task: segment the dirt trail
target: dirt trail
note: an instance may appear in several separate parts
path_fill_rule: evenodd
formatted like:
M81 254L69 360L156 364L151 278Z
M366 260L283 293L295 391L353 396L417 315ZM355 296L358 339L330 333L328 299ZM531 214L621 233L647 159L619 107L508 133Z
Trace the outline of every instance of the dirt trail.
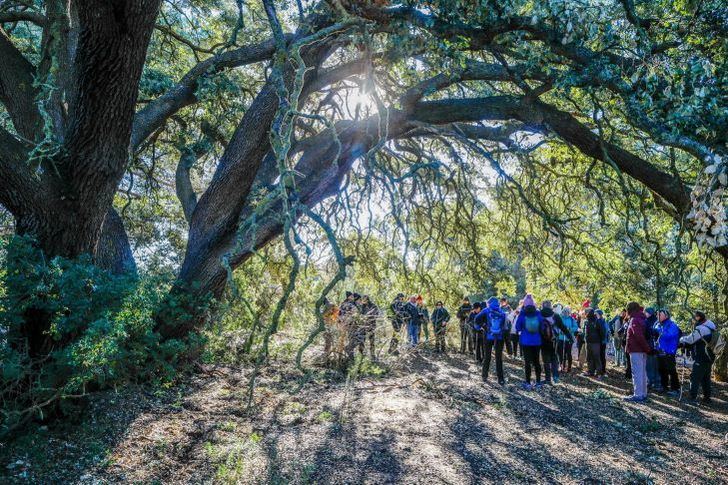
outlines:
M539 391L525 391L520 388L521 369L519 360L506 359L507 385L493 383L483 384L473 358L454 354L446 357L425 351L390 362L390 371L383 377L363 377L347 382L321 371L301 388L299 377L279 365L266 369L257 391L258 409L253 418L244 412L248 368L225 369L213 376L197 376L185 385L154 396L135 389L99 398L87 413L90 425L70 433L53 430L38 438L33 446L47 457L47 463L34 463L5 449L2 458L29 462L3 471L18 482L22 466L25 479L38 482L283 483L626 483L719 483L728 481L728 391L725 385L716 386L716 403L709 408L688 406L662 397L653 397L647 405L621 402L629 386L618 369L610 368L610 377L601 383L574 375L563 377L559 385Z

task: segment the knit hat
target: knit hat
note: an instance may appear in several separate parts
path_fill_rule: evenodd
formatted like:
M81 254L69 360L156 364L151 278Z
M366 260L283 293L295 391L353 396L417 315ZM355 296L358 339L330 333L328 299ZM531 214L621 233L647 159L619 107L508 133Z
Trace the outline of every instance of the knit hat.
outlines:
M586 310L587 309L591 307L591 302L589 299L582 301L582 309Z
M531 294L527 294L523 301L523 305L524 307L529 306L534 306L535 308L535 302L532 295Z
M597 314L601 316L603 315L603 311L601 309L597 309L596 312Z
M645 309L645 313L649 315L654 315L656 312L654 308L652 307L648 307Z

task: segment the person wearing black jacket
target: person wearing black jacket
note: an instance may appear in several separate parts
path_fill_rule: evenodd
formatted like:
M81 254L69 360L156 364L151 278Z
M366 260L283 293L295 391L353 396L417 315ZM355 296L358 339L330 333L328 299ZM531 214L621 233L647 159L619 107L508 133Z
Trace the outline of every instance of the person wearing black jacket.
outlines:
M601 345L605 337L605 333L604 326L598 321L597 316L594 310L590 308L586 310L586 318L584 321L584 337L587 348L587 353L588 371L583 375L590 376L596 376L601 367L600 355Z
M484 352L484 335L482 331L485 316L481 315L482 307L480 302L475 302L469 315L468 320L468 325L472 333L476 360L478 364L482 364Z
M542 339L541 354L544 367L545 377L545 382L552 385L552 378L554 383L558 383L559 377L559 361L556 351L557 336L559 332L571 339L572 335L568 329L564 324L561 316L553 311L551 301L547 300L542 302L541 316L544 320L544 331L542 333ZM545 326L550 324L550 328Z
M407 315L403 308L405 304L405 295L402 293L398 293L393 301L390 305L390 316L393 329L393 332L388 352L390 354L396 354L398 351L399 339L402 327L407 323Z
M444 306L442 301L436 302L436 307L431 316L431 320L433 325L435 336L435 352L446 352L446 335L447 325L450 319L450 314Z
M416 347L419 342L419 336L421 324L421 313L417 305L417 296L415 295L410 297L408 302L404 304L403 311L406 315L407 319L407 324L408 340L411 347Z
M708 320L705 314L701 310L694 313L693 321L695 326L693 332L680 338L679 343L684 346L690 346L694 360L693 366L690 378L690 399L693 403L697 398L699 389L702 385L703 395L703 401L706 405L711 403L711 380L712 366L716 359L716 355L707 344L712 341L713 334L718 331L716 326L712 321Z
M456 314L459 321L460 329L460 353L465 353L467 347L469 353L473 353L473 341L471 328L468 324L468 319L472 310L472 306L468 297L464 297L462 305L459 308Z
M368 340L371 361L376 359L375 350L375 337L377 321L380 315L380 311L377 305L372 302L367 294L361 298L361 303L359 308L362 318L358 335L358 348L360 353L364 355L366 341Z

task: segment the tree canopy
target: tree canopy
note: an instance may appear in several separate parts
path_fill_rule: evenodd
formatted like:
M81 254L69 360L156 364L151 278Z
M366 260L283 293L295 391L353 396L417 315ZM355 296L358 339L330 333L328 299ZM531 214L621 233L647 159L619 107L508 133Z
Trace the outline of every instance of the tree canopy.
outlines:
M267 331L274 334L296 282L319 278L314 305L319 319L324 299L347 276L368 281L372 291L395 291L395 286L424 287L447 299L475 289L515 296L529 288L576 300L587 293L617 308L634 294L660 305L707 308L724 320L728 314L728 234L726 192L728 181L728 20L723 0L594 0L486 0L326 1L122 0L114 3L80 0L26 2L9 0L0 5L0 197L4 232L32 238L40 260L89 258L89 264L116 274L167 274L170 296L155 310L153 330L162 340L176 340L204 327L210 311L198 301L241 295L236 278L249 281L242 293L255 293L256 256L271 264L276 254L289 272ZM13 335L28 341L31 358L48 353L53 317L48 309L21 313Z

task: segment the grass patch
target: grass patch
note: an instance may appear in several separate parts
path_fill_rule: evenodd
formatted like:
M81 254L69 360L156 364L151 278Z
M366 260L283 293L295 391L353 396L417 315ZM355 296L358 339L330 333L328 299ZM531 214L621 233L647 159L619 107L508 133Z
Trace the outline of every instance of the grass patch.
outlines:
M316 420L322 423L327 422L333 422L335 418L333 414L330 411L326 410L320 413L317 417Z

